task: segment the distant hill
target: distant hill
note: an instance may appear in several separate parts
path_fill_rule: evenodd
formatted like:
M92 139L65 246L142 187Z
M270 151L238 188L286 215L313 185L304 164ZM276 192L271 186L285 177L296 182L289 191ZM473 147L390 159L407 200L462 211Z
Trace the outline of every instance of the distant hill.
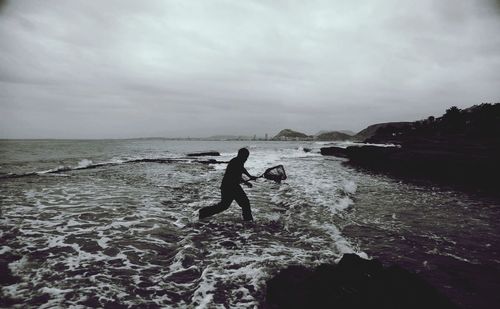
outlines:
M313 138L303 133L299 132L289 129L285 129L280 131L277 135L272 138L272 140L300 140L311 139Z
M407 126L411 123L409 122L390 122L386 123L380 123L371 125L354 135L353 139L359 141L364 141L373 137L377 131L381 128L387 127L390 126L396 128L401 128Z
M338 132L346 134L352 136L354 136L356 133L350 130L322 130L320 131L314 135L316 137L322 134L332 132Z
M352 139L352 136L338 131L332 131L330 132L325 132L321 133L316 136L315 137L316 140L323 141L343 141Z

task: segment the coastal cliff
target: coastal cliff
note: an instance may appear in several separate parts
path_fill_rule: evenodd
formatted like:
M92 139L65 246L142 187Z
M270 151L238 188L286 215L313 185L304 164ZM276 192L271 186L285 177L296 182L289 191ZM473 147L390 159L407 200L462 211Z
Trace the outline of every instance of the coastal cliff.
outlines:
M442 117L437 118L431 117L427 119L410 123L396 123L399 125L388 125L379 127L371 137L364 141L370 143L389 143L394 144L398 147L381 147L369 146L340 148L336 147L321 148L322 155L331 155L348 158L349 164L372 170L389 173L393 175L434 181L474 189L479 189L493 192L497 191L497 178L500 173L500 120L500 103L495 104L482 104L461 110L455 107L449 108Z

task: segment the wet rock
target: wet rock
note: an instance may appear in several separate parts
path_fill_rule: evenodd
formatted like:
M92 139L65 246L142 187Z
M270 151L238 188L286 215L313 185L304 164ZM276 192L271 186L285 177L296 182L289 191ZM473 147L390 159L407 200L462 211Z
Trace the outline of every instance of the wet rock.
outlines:
M115 257L119 252L120 254L120 250L118 248L114 247L109 247L105 249L104 248L103 253L111 257Z
M21 304L23 301L19 299L14 299L7 297L4 296L0 297L0 308L10 308L17 304Z
M325 156L348 157L347 156L346 149L344 148L339 147L335 147L331 146L333 147L322 147L320 150L321 154Z
M375 260L365 260L354 254L345 254L338 265L321 265L314 269L310 269L302 266L291 266L281 271L273 278L267 282L267 286L265 308L392 308L396 309L403 308L457 308L454 304L438 292L431 286L418 276L394 265L386 268L379 262Z
M67 300L74 300L78 298L78 293L76 291L72 291L70 292L69 292L64 295L64 299Z
M60 263L55 264L53 268L55 271L59 273L64 271L68 269L68 266L63 263L62 263L58 262Z
M200 273L198 269L194 268L190 268L188 269L182 270L174 273L165 278L164 280L168 282L168 281L172 281L179 284L184 284L192 282L200 277Z
M94 308L99 308L103 306L101 305L98 297L96 296L93 296L89 297L85 300L78 303L87 307Z
M231 241L227 240L228 241L224 241L219 244L227 249L237 249L238 247L239 246L235 243Z
M471 145L464 143L454 143L450 141L435 142L427 141L423 142L413 141L405 144L401 147L379 147L373 146L347 147L346 156L349 160L349 164L374 171L386 173L393 176L411 180L421 180L452 185L463 188L480 189L493 192L498 192L497 179L500 172L500 164L498 158L500 154L500 146L486 145Z
M122 304L117 301L106 301L104 304L103 308L106 309L124 309L129 308L129 306Z
M181 263L184 268L186 268L190 267L195 264L196 256L195 256L191 254L185 254L182 259Z
M44 304L50 300L50 295L46 293L39 295L32 298L29 302L32 305L38 306Z
M117 259L108 260L107 263L109 266L116 267L124 267L125 265L125 261L122 259L121 258L117 258Z
M174 201L170 200L165 200L160 202L162 203L161 204L168 207L172 208L176 207L176 204L175 206Z
M219 152L211 151L210 152L206 152L192 153L188 153L187 156L196 156L194 157L203 156L220 156L220 154Z
M226 164L229 162L225 161L220 161L213 159L210 159L206 160L199 160L195 161L196 163L207 164L205 165L214 164Z
M122 277L127 278L125 277L130 277L137 274L137 271L136 271L132 269L120 268L116 268L114 269L112 271L113 275L118 277ZM124 264L122 264L118 266L123 268ZM114 266L116 267L116 265Z
M5 255L1 257L0 258L0 285L9 285L20 282L20 279L14 276L13 275L9 267L8 268L9 263L10 263L16 260L20 259L20 257L13 255Z

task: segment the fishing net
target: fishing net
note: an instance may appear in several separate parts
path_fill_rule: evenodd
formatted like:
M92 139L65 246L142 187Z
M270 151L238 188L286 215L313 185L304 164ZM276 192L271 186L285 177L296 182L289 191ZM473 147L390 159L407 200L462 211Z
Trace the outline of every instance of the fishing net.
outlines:
M278 183L288 178L287 177L283 165L280 165L269 168L264 172L263 177L269 180L272 180Z

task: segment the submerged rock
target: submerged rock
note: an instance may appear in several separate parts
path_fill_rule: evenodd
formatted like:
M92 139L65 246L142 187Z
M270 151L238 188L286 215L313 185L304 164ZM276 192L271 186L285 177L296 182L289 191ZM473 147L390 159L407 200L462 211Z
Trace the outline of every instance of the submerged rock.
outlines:
M9 264L15 261L20 259L22 257L9 253L11 252L6 252L8 253L1 254L0 257L0 285L9 285L20 282L20 279L12 274L12 272L9 267Z
M266 308L391 308L397 309L404 308L456 308L458 307L418 276L395 265L385 268L378 260L365 260L354 254L345 254L337 265L324 264L312 269L301 266L291 266L281 271L273 278L267 282L266 300L264 306Z
M197 156L195 157L200 156L220 156L220 153L215 151L210 151L208 152L191 153L186 154L188 155L186 156Z

